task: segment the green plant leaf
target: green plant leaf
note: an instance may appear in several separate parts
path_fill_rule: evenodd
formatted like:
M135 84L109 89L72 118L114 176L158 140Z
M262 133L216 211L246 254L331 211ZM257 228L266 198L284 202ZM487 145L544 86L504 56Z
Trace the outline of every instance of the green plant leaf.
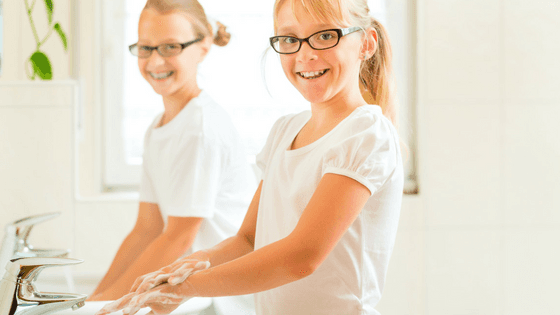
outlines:
M53 10L53 4L52 0L44 0L45 2L46 7L48 16L49 24L49 25L52 24Z
M35 74L39 75L40 78L44 80L52 80L52 69L50 61L48 57L42 52L36 51L30 58L33 68Z
M68 50L67 39L66 35L59 23L56 23L54 26L54 28L58 34L61 39L62 42L65 50L66 51Z

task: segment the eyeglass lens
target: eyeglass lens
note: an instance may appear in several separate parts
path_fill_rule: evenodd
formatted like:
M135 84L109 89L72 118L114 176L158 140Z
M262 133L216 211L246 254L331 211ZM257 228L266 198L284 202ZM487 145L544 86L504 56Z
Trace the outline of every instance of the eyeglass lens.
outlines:
M162 44L155 48L162 57L168 57L173 56L179 54L182 50L181 45L177 44ZM141 58L145 58L149 57L154 49L154 47L137 45L130 50L133 54Z
M339 40L339 36L337 32L333 30L328 30L312 35L308 40L308 42L312 48L317 49L326 49L331 48L337 45ZM299 50L302 42L294 37L284 36L278 36L273 44L275 49L279 52L284 53L291 53L295 52Z

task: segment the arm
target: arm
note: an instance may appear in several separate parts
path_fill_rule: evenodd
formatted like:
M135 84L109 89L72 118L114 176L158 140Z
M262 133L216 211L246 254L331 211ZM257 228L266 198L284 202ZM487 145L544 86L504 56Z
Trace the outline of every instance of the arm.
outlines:
M140 253L138 257L112 285L95 298L101 300L113 300L121 297L128 293L135 279L144 274L151 272L171 263L181 257L184 253L192 244L203 221L203 218L187 217L169 217L167 229L156 238Z
M159 208L157 204L140 202L138 216L135 226L125 239L121 245L108 271L105 275L92 295L92 298L109 288L128 268L136 259L145 248L160 234L163 229L163 221L160 214Z
M361 211L370 196L370 191L364 186L351 178L334 174L325 174L292 233L285 238L242 256L206 270L191 275L184 282L174 285L168 283L162 284L146 292L134 292L113 303L107 305L96 314L101 315L124 309L125 314L135 314L140 308L148 306L158 313L167 314L176 309L178 305L195 296L226 296L248 294L272 289L303 278L313 273L327 257ZM250 209L236 239L238 245L244 242L253 248L257 214ZM227 256L225 252L228 248L223 243L211 250L209 256L217 263ZM262 182L253 200L259 199Z
M243 256L253 251L254 249L254 245L257 217L260 197L262 186L262 181L261 181L253 197L243 222L237 234L221 242L212 248L197 252L187 257L188 258L210 261L211 266L214 267Z
M361 211L370 196L370 192L366 187L354 180L344 176L332 174L326 174L322 179L293 232L285 238L234 260L195 274L189 277L187 282L178 286L192 286L199 296L223 296L247 294L268 290L303 278L313 273L327 257ZM246 236L255 235L248 229Z
M209 249L198 251L186 257L181 258L169 265L162 268L155 272L137 278L130 291L136 291L137 294L143 293L164 282L173 281L183 282L187 276L182 269L188 270L194 268L198 261L208 261L211 266L217 266L247 254L253 251L257 216L262 183L262 180L256 191L250 204L241 227L237 234L223 241Z

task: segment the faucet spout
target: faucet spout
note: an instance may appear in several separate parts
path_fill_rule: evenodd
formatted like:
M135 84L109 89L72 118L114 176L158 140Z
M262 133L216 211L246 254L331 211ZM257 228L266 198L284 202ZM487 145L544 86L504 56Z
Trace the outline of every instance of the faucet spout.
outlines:
M0 283L0 315L33 315L46 314L70 308L77 309L84 305L87 295L60 293L53 293L39 292L34 285L35 280L43 269L49 267L79 264L82 260L63 258L20 258L10 260L6 267L6 271Z
M54 302L28 306L18 307L13 314L20 315L35 315L48 314L60 311L67 309L71 309L76 310L81 307L85 305L85 300L87 296L77 295L72 299L68 300L64 302Z
M37 249L28 243L28 238L32 229L35 225L58 217L62 213L58 212L49 213L27 217L15 221L9 224L5 228L5 234L0 249L0 277L2 274L3 268L9 260L14 258L37 257L53 257L64 258L68 256L70 250L44 249Z

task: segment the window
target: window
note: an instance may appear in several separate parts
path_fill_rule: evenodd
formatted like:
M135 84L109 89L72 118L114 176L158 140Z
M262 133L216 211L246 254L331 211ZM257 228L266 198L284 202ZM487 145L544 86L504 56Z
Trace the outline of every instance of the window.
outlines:
M229 112L243 139L250 161L260 151L273 124L280 116L308 109L309 105L284 76L276 54L269 49L268 38L273 35L272 16L273 0L244 0L242 7L239 2L224 0L200 0L207 14L227 26L232 36L230 43L224 47L214 46L204 62L200 65L198 83L205 90L223 107ZM144 132L157 113L164 109L161 99L141 76L137 68L137 60L127 50L128 45L136 42L138 19L145 2L136 0L111 1L105 0L103 4L104 28L103 36L104 48L103 82L104 90L103 100L105 111L105 156L104 179L106 187L133 187L139 184ZM370 1L370 9L383 23L388 19L384 0ZM251 93L238 93L238 82L243 82L243 87L251 87Z

